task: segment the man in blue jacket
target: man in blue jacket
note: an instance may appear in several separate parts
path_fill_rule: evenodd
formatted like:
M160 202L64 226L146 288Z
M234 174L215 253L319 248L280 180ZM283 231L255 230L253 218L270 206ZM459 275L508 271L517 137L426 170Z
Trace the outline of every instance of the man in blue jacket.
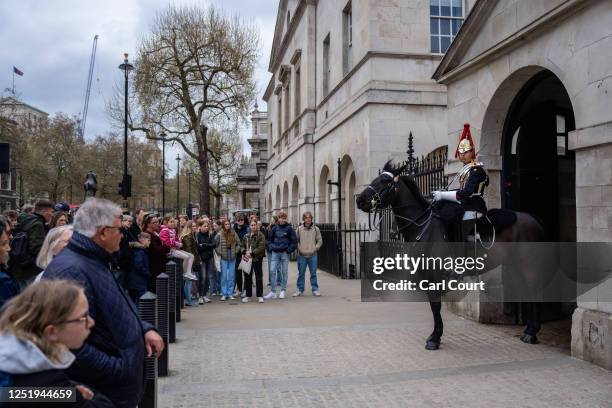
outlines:
M51 263L45 271L44 279L65 279L74 280L83 285L89 304L89 314L96 322L87 341L79 350L72 350L76 356L75 362L66 372L71 379L91 386L109 397L118 408L135 408L144 394L144 355L155 353L159 356L163 350L163 341L151 325L141 320L132 301L126 295L114 277L110 268L113 259L111 254L118 251L121 238L121 208L109 200L90 198L80 208L75 217L73 237L68 245Z
M271 254L271 265L270 282L277 282L277 270L281 275L281 290L279 294L279 299L284 299L287 285L288 271L288 266L291 253L295 251L297 247L297 237L294 229L287 221L287 215L284 211L280 211L278 224L273 227L269 233L267 248ZM272 299L276 298L276 288L271 286L271 291L265 297L265 299Z

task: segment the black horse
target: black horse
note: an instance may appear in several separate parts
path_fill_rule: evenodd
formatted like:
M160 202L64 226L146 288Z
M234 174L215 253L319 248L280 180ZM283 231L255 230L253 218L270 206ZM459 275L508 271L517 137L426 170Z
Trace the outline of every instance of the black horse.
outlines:
M422 195L413 179L408 176L400 176L405 167L395 167L388 161L380 174L356 197L357 207L364 212L383 209L389 206L393 209L398 230L407 242L441 242L446 240L446 227L441 218L432 215L433 207ZM485 270L490 270L504 263L511 256L516 267L513 271L520 275L521 280L527 289L534 289L541 287L542 277L539 271L543 270L543 266L537 262L531 254L519 253L510 254L501 250L495 250L502 245L494 245L488 252ZM516 212L516 222L497 233L495 242L544 242L546 235L544 229L534 217L526 213ZM443 323L441 315L441 292L428 292L427 294L434 320L434 330L426 341L426 349L435 350L439 348L443 330ZM536 335L540 328L540 303L528 303L527 308L527 325L521 338L524 343L534 344L538 342Z

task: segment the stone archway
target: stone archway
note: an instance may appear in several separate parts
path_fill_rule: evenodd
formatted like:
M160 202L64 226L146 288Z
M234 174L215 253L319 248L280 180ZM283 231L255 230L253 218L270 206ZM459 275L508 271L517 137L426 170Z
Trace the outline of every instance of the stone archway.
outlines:
M285 211L286 212L288 212L289 200L289 189L287 181L285 181L283 185L282 200L281 209Z
M289 219L291 223L295 225L299 224L300 220L299 213L299 200L301 195L300 192L300 187L298 177L294 176L293 178L291 192L291 200L289 203Z
M541 220L551 241L575 241L577 231L576 222L575 153L568 148L568 133L575 129L575 119L571 99L564 84L552 71L540 66L529 66L520 69L509 75L500 85L493 95L485 113L481 129L479 160L483 161L489 172L491 182L486 194L488 207L502 207L533 214ZM564 319L570 316L576 304L562 303L545 303L542 312L549 319ZM517 319L521 319L521 305L507 305L507 309L511 308Z
M355 223L355 209L356 205L355 200L355 173L352 160L349 155L345 155L342 159L341 163L342 185L342 211L343 223Z
M327 217L330 212L327 207L331 206L328 194L328 187L327 182L329 179L330 172L327 165L323 165L321 169L318 181L317 199L316 206L316 215L318 219L316 222L324 223L331 222L331 218Z
M277 212L280 208L281 210L281 193L280 186L277 186L276 191L276 198L274 211Z

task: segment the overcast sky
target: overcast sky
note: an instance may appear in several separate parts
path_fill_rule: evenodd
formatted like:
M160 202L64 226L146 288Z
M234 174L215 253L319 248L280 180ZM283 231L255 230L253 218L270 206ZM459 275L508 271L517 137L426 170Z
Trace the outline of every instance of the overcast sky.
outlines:
M2 90L12 87L13 65L24 73L23 77L15 76L16 91L23 101L51 114L62 112L72 115L80 115L83 106L93 38L95 34L99 35L87 120L86 138L105 134L112 129L104 108L105 99L111 97L113 85L121 82L121 72L117 67L122 61L124 52L128 52L132 61L139 42L148 32L155 13L169 4L185 5L196 4L204 6L211 3L231 13L239 13L245 20L253 22L259 27L262 41L261 56L256 72L260 110L266 106L260 99L270 78L267 71L278 0L52 0L17 0L13 1L0 1L0 84ZM172 160L181 149L176 147L167 156L167 165L175 170L177 161ZM242 134L247 137L249 132L245 129Z

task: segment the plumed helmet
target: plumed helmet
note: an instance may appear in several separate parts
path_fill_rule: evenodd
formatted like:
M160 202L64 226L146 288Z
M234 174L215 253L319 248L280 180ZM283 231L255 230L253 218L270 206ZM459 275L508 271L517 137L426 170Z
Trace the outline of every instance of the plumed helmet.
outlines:
M470 124L464 124L464 128L460 138L460 141L456 150L455 157L456 158L461 154L475 149L470 130Z

